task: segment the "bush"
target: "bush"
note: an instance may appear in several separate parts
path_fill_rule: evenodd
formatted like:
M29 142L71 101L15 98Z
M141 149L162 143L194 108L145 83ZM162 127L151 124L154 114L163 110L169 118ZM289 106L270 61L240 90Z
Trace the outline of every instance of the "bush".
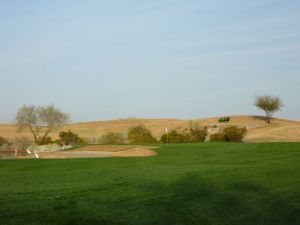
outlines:
M167 134L163 134L161 137L161 142L164 143L184 143L186 138L187 137L183 134L176 132L178 131L172 130L168 133L168 136Z
M69 130L68 132L60 132L59 136L60 140L59 138L59 143L62 145L71 145L82 144L84 143L83 139L78 136L78 135L74 133Z
M105 134L101 137L100 142L102 144L124 144L125 142L125 138L123 134L121 133L109 132Z
M235 126L229 126L231 127L226 127L223 131L223 132L216 133L211 135L210 137L210 141L218 141L235 142L242 142L247 133L247 129L245 127L243 128L239 128Z
M229 126L231 127L226 127L223 132L225 136L226 141L231 142L242 142L247 133L247 129L245 127L241 128L239 128L235 126Z
M224 142L226 141L225 136L223 132L221 132L219 133L211 134L210 137L210 141L215 142Z
M37 139L36 144L39 145L46 145L54 143L53 142L51 137L48 137L42 138L41 137Z
M144 125L140 124L139 125L129 128L128 139L129 143L132 144L148 144L157 143L157 141L153 136L150 130L145 127Z
M203 129L198 129L200 128L192 129L189 131L188 132L186 129L184 133L180 133L174 130L171 130L168 134L163 134L161 137L161 142L164 143L192 143L201 142L205 141L205 139L207 135L207 129L206 127Z
M5 145L3 144L8 144L9 143L4 137L0 137L0 146Z
M204 142L206 138L207 134L207 129L205 126L204 129L191 129L188 135L189 135L189 137L187 141L187 142L192 143L200 142Z

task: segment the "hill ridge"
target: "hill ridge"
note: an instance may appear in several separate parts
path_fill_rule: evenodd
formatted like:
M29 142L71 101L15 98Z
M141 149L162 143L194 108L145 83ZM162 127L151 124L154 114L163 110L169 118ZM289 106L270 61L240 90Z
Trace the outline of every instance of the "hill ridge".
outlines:
M154 136L158 138L165 132L165 128L168 127L169 129L182 130L190 126L190 120L165 118L160 119L154 118L128 118L126 119L107 120L101 121L79 122L69 124L63 127L64 131L70 130L85 138L100 138L103 134L111 131L116 132L127 133L129 127L142 123L153 132ZM281 118L273 118L271 124L266 123L263 116L253 115L236 115L230 116L231 120L227 125L245 126L248 130L248 134L245 140L251 142L280 141L293 141L300 142L300 121ZM0 136L10 139L19 136L32 137L28 130L21 133L17 132L17 126L12 124L0 124ZM212 117L210 118L192 119L192 124L197 124L200 126L218 126L222 125L218 121L218 117ZM55 139L59 136L58 135L58 131L52 133L51 137Z

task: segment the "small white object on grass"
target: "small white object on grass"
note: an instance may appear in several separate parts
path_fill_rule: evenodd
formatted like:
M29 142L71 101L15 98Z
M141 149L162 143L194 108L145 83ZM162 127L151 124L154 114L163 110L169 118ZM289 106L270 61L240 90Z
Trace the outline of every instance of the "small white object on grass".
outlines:
M35 151L35 155L38 160L40 158L39 155L38 156L36 149Z

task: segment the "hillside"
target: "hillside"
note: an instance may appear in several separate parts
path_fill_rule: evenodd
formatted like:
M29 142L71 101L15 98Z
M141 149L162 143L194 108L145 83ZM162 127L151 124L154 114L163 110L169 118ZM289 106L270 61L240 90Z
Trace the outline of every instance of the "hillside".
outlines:
M102 121L96 122L76 123L68 125L63 128L64 131L70 130L85 138L92 139L97 139L105 133L110 131L126 133L129 127L141 123L151 130L156 137L160 137L165 132L165 128L171 129L182 130L190 126L190 120L166 119L123 119L121 120ZM266 124L263 117L257 116L232 116L228 125L246 126L248 130L248 134L245 141L253 142L260 141L258 142L273 141L287 141L296 142L300 141L300 121L294 121L282 119L273 119L270 125ZM10 139L19 136L31 137L29 130L25 130L21 133L18 133L18 129L15 125L5 124L0 126L0 136ZM218 118L209 118L207 119L198 119L192 121L192 125L197 124L201 126L223 126L218 122ZM59 132L54 132L52 135L53 138L57 138Z

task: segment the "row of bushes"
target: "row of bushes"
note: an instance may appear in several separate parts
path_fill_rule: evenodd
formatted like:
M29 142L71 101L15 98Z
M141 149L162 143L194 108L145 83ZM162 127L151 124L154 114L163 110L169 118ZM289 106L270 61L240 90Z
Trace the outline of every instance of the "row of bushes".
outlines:
M49 137L41 139L40 139L35 143L38 145L43 145L54 144L54 143L62 146L65 145L76 145L88 143L83 139L81 138L76 134L70 131L66 132L60 132L59 137L59 139L54 141ZM2 137L0 137L0 150L8 150L18 148L16 149L24 150L30 146L34 144L33 141L26 137L20 137L12 139L13 140L8 140Z
M163 134L159 141L152 135L151 131L141 124L129 128L128 132L128 136L121 133L111 132L106 133L100 138L99 143L104 144L123 144L127 143L132 144L144 144L167 143L188 143L203 142L207 135L207 128L199 129L192 129L189 131L186 130L182 132L177 132L179 131L171 130L168 134Z
M151 131L141 124L138 125L131 127L128 132L128 137L121 133L111 132L106 133L100 138L99 143L104 144L123 144L127 143L132 144L146 144L165 143L169 143L173 144L178 143L191 143L204 142L208 134L206 127L202 128L195 128L179 132L175 130L171 130L168 134L163 134L159 141L152 135ZM247 132L246 128L240 128L233 126L223 128L225 129L221 132L210 135L210 141L215 142L219 141L222 142L241 142L245 136ZM43 145L54 143L61 145L72 145L87 144L88 142L74 133L70 131L66 132L60 132L58 141L52 141L50 137L49 137L40 141L36 144ZM30 139L20 138L14 142L19 146L28 145L30 144ZM1 137L0 136L0 145L7 145L14 144Z
M141 124L130 128L127 137L121 133L110 132L103 135L99 142L102 144L122 144L126 143L135 144L144 144L167 143L191 143L204 142L208 134L206 127L202 128L196 128L188 130L184 130L183 132L179 132L175 130L171 130L168 134L163 134L159 141L152 135L151 131ZM224 128L222 132L217 133L210 136L210 141L214 142L218 141L227 142L242 142L247 133L247 128L240 128L233 126Z
M188 143L203 142L207 135L207 128L199 129L192 129L188 131L186 130L182 132L177 132L179 131L172 130L167 134L163 134L159 141L152 135L151 131L141 124L138 125L129 128L128 135L127 137L121 133L109 132L103 135L99 141L102 144L122 144L126 143L133 144L144 144L167 143Z
M69 130L70 131L65 132L63 131L59 133L59 139L53 141L51 137L41 138L37 140L36 144L41 145L53 144L54 143L62 146L65 145L72 145L87 144L87 141L82 138L81 138L76 134Z

